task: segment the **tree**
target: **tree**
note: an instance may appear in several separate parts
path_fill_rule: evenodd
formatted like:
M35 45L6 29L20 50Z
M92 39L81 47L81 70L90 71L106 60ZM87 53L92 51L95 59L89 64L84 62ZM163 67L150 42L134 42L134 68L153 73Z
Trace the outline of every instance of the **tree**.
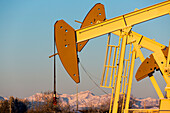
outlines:
M15 100L14 97L11 96L9 99L10 100L5 100L0 102L0 113L23 113L27 111L27 105L23 102L17 98Z
M1 101L0 109L0 113L9 113L10 112L9 109L9 104L7 100L3 100L5 101Z

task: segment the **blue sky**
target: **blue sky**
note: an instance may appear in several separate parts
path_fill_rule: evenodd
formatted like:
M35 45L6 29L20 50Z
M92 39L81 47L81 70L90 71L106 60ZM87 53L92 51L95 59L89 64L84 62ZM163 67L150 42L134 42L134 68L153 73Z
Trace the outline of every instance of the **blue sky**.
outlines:
M74 20L82 21L90 9L97 3L101 3L105 5L106 15L107 19L109 19L135 10L135 7L139 9L164 1L162 0L121 0L123 1L115 0L86 0L82 1L78 0L19 0L1 0L0 3L0 62L0 96L13 96L22 98L27 97L34 94L38 92L49 91L53 90L53 58L51 59L47 58L53 53L53 43L54 27L53 29L54 24L57 20L64 19L68 23L75 29L79 29L80 25L79 23L75 23ZM106 48L107 36L102 36L96 39L92 39L79 55L81 62L84 66L94 77L91 77L99 84L100 84ZM168 40L170 40L170 31L169 33L170 25L170 16L168 15L154 20L137 25L133 27L133 30L139 33L152 39L153 38L158 42L165 45L168 45ZM58 57L57 60L57 92L62 93L74 94L76 91L76 85L63 68ZM135 79L133 80L132 93L135 97L141 98L150 96L156 98L158 98L148 78L147 78L140 82L138 84ZM90 80L80 68L80 72L81 82L79 85L79 92L81 91L90 90L94 93L98 95L103 94ZM160 85L162 90L165 85L165 83L158 71L155 75ZM139 59L137 59L135 65L135 73L140 63ZM143 50L145 57L150 54L148 51ZM109 94L112 90L105 89Z

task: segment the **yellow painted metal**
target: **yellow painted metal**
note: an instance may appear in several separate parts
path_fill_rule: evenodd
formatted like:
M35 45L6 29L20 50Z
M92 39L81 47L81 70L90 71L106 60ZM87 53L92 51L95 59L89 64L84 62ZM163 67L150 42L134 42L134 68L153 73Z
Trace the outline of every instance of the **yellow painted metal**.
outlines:
M166 46L155 41L144 36L133 31L131 31L131 35L133 36L130 37L131 39L128 38L127 43L133 43L134 46L136 50L138 50L134 44L138 45L138 48L141 48L142 47L147 49L153 52L155 52L159 49L164 49L165 47ZM116 32L111 32L114 34L120 36L120 31L114 31ZM146 59L143 57L144 58L140 57L141 61L145 61L141 59ZM138 55L142 56L142 52L141 54ZM136 51L139 52L141 51ZM135 43L134 42L135 40Z
M102 77L101 81L101 85L100 85L101 87L110 88L114 89L114 85L116 80L117 74L116 76L117 70L117 65L119 57L119 50L121 38L119 38L118 45L111 45L110 42L110 35L109 33L108 38L106 52L104 65ZM113 57L112 55L113 52Z
M123 38L119 37L119 39L117 51L117 56L116 54L117 58L116 56L115 68L114 75L113 86L112 86L115 90L115 84L117 80L115 79L117 79L118 67L117 65L119 60L120 47L121 39Z
M170 40L169 42L169 46L167 56L167 61L165 69L166 74L167 72L168 77L170 77ZM167 98L170 99L170 86L168 84L165 88L165 90L167 93Z
M112 87L112 91L110 103L109 113L111 113L113 104L113 99L114 101L113 97L114 91L114 87Z
M110 49L108 62L108 66L110 65L111 56L112 50L112 46ZM107 69L106 74L105 85L106 87L108 77L109 69L108 67Z
M127 70L124 71L125 82L125 86L124 84L124 80L122 84L123 89L122 87L123 93L122 91L123 95L123 99L121 100L123 100L122 105L122 113L125 111L123 110L125 107L125 99L126 93L127 95L126 89L128 86L128 79L130 75L129 72L129 68L130 66L131 67L130 62L131 55L132 53L132 49L131 51L132 47L132 43L131 45L130 43L129 54L127 61L125 58L125 60L127 63ZM126 63L125 64L126 66ZM125 68L126 70L126 67ZM126 75L125 76L125 74L126 74ZM130 68L130 69L131 69L131 68Z
M109 46L108 46L110 43L110 34L108 34L107 46L106 50L105 61L104 63L105 65L104 65L102 77L100 86L104 86L103 85L105 74L106 66L105 68L106 63L107 63L107 58Z
M110 39L111 37L109 33L108 37L107 46L106 50L105 61L104 65L102 78L101 83L101 87L108 88L112 88L112 93L110 102L110 106L109 113L111 113L114 99L113 100L113 96L116 84L115 86L115 84L117 76L116 74L117 72L117 65L119 58L119 51L121 40L121 36L119 39L117 47L116 45L111 45L110 43ZM114 48L113 56L111 57L112 52L111 52ZM111 71L110 73L109 71L109 67ZM107 83L109 80L109 86ZM112 58L112 63L111 61ZM110 76L110 81L109 79Z
M170 40L169 43L169 47L167 60L167 66L166 64L167 68L170 68L170 42ZM168 71L170 75L170 69Z
M161 92L159 87L158 84L157 85L155 78L154 80L154 76L153 78L152 76L150 80L152 81L153 85L157 92L160 98L163 98L162 92ZM144 61L144 59L143 55L141 52L140 49L139 45L135 42L137 41L132 41L132 42L135 48L136 47L138 49L137 53L138 51L138 55L140 52L141 54L139 56L139 59L140 57L141 61ZM156 42L157 43L153 42L151 41L153 40L149 40L149 43L152 43L160 48L161 47L163 46L159 46L162 44L160 44ZM129 104L128 97L127 95L126 102L127 102L125 106L128 110ZM134 57L134 61L135 60L135 56L137 55L132 56ZM130 92L128 91L132 91L128 89L127 91ZM123 107L125 105L122 105L122 109ZM124 94L124 92L123 92L120 93ZM129 98L130 100L130 95ZM122 90L123 91L123 87ZM147 41L147 38L146 39ZM133 77L133 74L132 75ZM131 89L131 86L130 87Z
M76 47L75 32L75 30L63 20L60 20L56 22L54 26L54 33L56 45L58 53L58 54L63 65L70 76L76 83L79 83L80 81L79 77L78 62Z
M134 11L130 13L120 16L107 20L101 23L96 24L80 29L76 30L77 42L79 42L93 38L106 34L112 32L116 31L128 26L132 26L149 20L159 17L164 15L169 14L170 5L170 1L165 1L160 3L141 9L137 11ZM126 25L125 26L124 20L126 21Z
M165 56L167 57L166 68L165 66L165 71L167 74L169 78L170 76L170 40L169 42L169 46L167 54L165 51L166 56L165 54Z
M115 47L113 57L112 65L113 67L111 69L111 73L110 80L109 84L110 82L109 87L113 87L111 86L112 84L113 72L116 67L117 66L113 66L115 62L116 54L117 50L117 46L113 46L111 47ZM116 65L116 64L115 63L115 65ZM116 70L115 69L115 71L116 71ZM114 79L115 81L115 78Z
M168 52L168 48L165 48L165 51L159 50L158 51L153 53L154 58L158 65L161 71L165 81L167 83L167 87L166 85L165 90L167 93L166 97L168 98L165 102L169 100L170 98L170 77L168 76L166 64L167 64L167 58L166 60L167 54L165 54L167 50ZM160 103L160 108L161 110L165 108L166 108L170 110L170 107L168 108L167 108L164 103L163 101L161 105ZM170 104L166 103L169 105L170 106L170 105Z
M114 102L113 106L112 113L117 113L118 109L118 105L120 90L121 82L121 78L123 70L123 66L124 62L123 62L125 54L126 44L127 40L127 36L126 35L122 37L121 51L120 54L119 65L117 79L115 90ZM128 30L130 30L129 28Z
M125 64L124 62L124 68L122 76L122 86L121 84L122 88L121 86L121 92L119 93L123 94L124 92L124 88L126 76L127 64L127 59L124 59Z
M88 13L82 23L81 27L79 28L83 28L93 24L103 22L106 18L104 6L104 5L99 3L95 5ZM79 53L84 47L88 41L89 40L84 40L86 41L80 42L77 44Z
M139 57L142 63L145 59L142 53L138 44L136 43L138 42L134 42L133 45L136 52L136 58L138 58Z
M134 65L135 63L136 51L133 50L132 52L131 63L129 77L128 86L126 98L125 108L126 109L124 110L129 109L129 105L130 99L131 90L133 75Z
M126 109L124 113L169 113L170 111L169 110L165 110L153 109L127 109L129 110Z
M166 83L167 83L168 87L170 86L170 77L167 76L169 75L165 72L166 62L167 62L165 57L162 51L163 50L157 50L157 52L155 52L154 51L153 56L161 71Z
M115 112L115 109L113 109L113 96L116 89L114 88L118 86L117 77L119 77L115 74L117 74L120 67L120 62L118 65L118 61L121 62L119 54L119 49L121 44L121 40L123 41L122 37L123 37L127 38L124 40L127 41L128 33L130 31L131 27L130 26L127 30L123 30L122 33L122 35L120 35L119 42L117 46L113 45L110 45L110 36L109 34L108 39L106 51L105 64L104 66L102 79L101 83L101 87L110 88L112 88L112 92L110 104L110 108L109 112L112 113L110 112ZM129 66L130 66L129 62L130 60L131 52L129 52L129 58L124 60L126 63L124 69L124 73L123 71L124 75L123 76L121 75L120 79L123 79L122 83L121 81L122 87L119 88L121 88L121 92L117 92L119 93L117 95L122 94L123 94L123 101L125 101L125 98L126 88L128 84L127 82L129 73L128 70L129 72ZM131 51L131 48L132 44L130 44L130 50L128 51ZM113 49L114 47L114 51L113 53L111 52ZM109 67L111 72L109 74ZM113 54L112 57L111 59L111 54ZM109 85L106 83L109 82ZM111 64L111 60L112 58L112 62ZM122 61L123 63L124 65L124 61ZM123 47L122 45L121 49ZM125 45L126 47L126 42ZM110 81L109 79L110 76ZM123 105L122 108L124 105L123 103ZM116 93L114 94L116 95ZM114 98L115 100L115 97Z
M169 99L170 99L170 87L166 86L165 89L165 90L167 93L166 97Z
M164 49L165 47L165 45L163 45L151 39L144 37L142 37L139 42L138 44L142 47L149 50L153 52L157 52L157 50Z
M170 113L170 99L161 99L160 104L160 110L163 110L159 112L162 113Z

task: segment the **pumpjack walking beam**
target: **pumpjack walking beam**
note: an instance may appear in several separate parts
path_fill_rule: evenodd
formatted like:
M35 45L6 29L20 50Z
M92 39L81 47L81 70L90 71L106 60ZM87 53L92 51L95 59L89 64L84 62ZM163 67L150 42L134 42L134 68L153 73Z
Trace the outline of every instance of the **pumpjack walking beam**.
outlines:
M110 19L103 22L86 27L81 29L77 29L76 32L77 42L79 42L90 39L106 34L112 32L114 32L128 26L133 26L140 23L156 18L157 18L161 16L166 15L170 13L170 1L168 0L145 8L135 11Z

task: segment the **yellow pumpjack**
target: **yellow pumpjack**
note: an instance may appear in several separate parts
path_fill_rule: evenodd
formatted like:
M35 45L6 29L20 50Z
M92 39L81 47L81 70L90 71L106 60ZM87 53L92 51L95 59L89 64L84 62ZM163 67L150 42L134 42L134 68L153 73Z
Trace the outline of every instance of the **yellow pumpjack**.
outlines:
M170 1L165 1L142 9L140 9L132 12L113 18L107 20L105 14L105 9L103 5L99 3L94 6L89 12L85 18L83 22L78 22L82 24L80 29L75 30L68 24L64 20L60 20L55 23L54 28L55 37L55 42L57 49L58 53L51 56L59 55L61 61L64 67L70 76L76 83L80 83L78 63L79 62L77 52L81 52L81 51L85 46L90 39L95 38L102 35L109 34L108 39L106 51L105 64L104 63L103 73L100 86L103 87L112 89L112 93L111 97L109 113L118 113L118 106L120 95L123 99L121 111L125 113L170 113L170 48L170 42L168 47L157 42L144 36L132 31L133 26L162 16L170 14ZM147 77L149 77L159 97L160 101L160 105L159 109L154 110L142 109L129 109L129 105L131 90L133 76L134 64L136 58L140 58L142 63L136 73L135 77L137 81L139 81ZM164 97L153 75L155 70L160 70L161 73L167 85L165 89L167 95ZM111 33L119 36L119 40L117 45L112 45L110 41ZM140 49L144 48L153 52L149 57L145 59ZM129 54L127 59L125 59L125 51L128 47Z

